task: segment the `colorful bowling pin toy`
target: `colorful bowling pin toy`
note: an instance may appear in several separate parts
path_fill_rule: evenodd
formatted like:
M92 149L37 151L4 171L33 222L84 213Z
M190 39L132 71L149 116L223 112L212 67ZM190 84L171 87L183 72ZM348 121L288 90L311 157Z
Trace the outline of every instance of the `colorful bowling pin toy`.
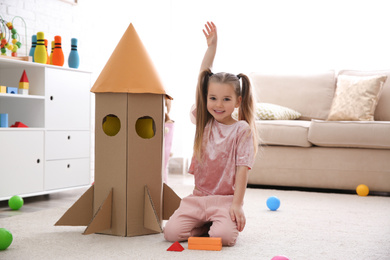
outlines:
M35 62L40 63L46 64L47 60L47 54L46 49L44 43L44 33L42 32L38 32L37 35L37 43L34 54L34 58Z
M77 44L78 40L76 38L72 38L71 41L71 51L69 55L68 62L69 67L77 69L79 66L80 61L79 59L79 55L77 49Z
M51 49L50 60L50 64L53 65L52 56L53 58L53 53L55 46L55 41L52 41L51 44Z
M29 56L32 56L32 60L34 63L34 55L37 41L37 37L36 35L32 35L32 46L29 53Z
M48 53L48 45L47 47L48 43L48 41L46 38L44 41L47 57L47 61L46 64L50 64L50 57Z
M63 66L64 62L64 55L62 50L61 41L61 37L59 36L55 36L55 47L53 53L52 62L53 60L53 65L62 66Z

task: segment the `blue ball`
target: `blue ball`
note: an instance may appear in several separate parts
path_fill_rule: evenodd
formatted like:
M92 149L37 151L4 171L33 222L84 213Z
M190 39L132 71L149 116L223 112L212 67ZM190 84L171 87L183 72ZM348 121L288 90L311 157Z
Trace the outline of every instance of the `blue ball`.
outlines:
M268 198L266 203L268 208L272 211L276 211L280 206L280 201L276 196L272 196Z

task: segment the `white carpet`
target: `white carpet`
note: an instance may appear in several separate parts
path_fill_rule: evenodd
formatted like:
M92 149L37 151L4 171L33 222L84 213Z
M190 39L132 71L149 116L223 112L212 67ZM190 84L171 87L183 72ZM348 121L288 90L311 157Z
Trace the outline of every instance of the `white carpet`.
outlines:
M181 252L169 252L165 250L172 244L165 241L162 234L133 237L120 237L104 235L81 235L85 227L53 227L55 223L67 209L67 207L49 209L0 219L0 227L6 228L12 232L14 240L11 246L5 251L0 251L0 259L186 259L263 259L268 260L277 255L284 255L294 260L301 259L371 259L390 259L390 197L360 197L356 195L330 194L308 192L247 189L245 201L245 210L247 218L247 225L245 229L240 235L237 244L233 247L225 247L220 251L199 251L187 249L187 243L181 243L185 250ZM281 207L275 212L269 211L266 205L266 199L273 194L281 199ZM173 187L181 197L191 192L191 185Z

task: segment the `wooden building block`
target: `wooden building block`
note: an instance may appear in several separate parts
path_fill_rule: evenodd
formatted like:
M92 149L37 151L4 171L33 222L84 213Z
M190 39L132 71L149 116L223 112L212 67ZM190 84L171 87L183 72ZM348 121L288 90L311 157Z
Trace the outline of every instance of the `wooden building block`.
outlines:
M0 127L8 127L8 114L0 114Z
M19 82L19 89L29 89L29 82Z
M27 95L29 94L29 89L27 89L19 88L18 90L18 94Z
M222 241L220 237L190 237L188 240L188 249L195 250L207 250L220 251L222 248Z
M0 86L0 93L7 93L7 87L5 86Z
M7 93L10 94L18 94L18 88L14 87L7 87Z

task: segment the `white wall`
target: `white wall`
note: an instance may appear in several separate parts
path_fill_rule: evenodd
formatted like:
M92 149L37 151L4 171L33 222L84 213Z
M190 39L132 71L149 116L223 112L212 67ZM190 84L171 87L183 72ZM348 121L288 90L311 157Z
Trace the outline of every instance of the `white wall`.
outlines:
M189 109L193 103L198 71L206 45L202 31L203 25L207 20L212 20L218 25L219 45L214 71L227 71L235 73L265 70L283 70L358 69L390 69L390 39L388 31L388 17L390 5L386 0L357 1L339 0L294 0L243 0L237 1L199 0L195 1L173 0L95 0L79 0L79 5L73 6L59 0L0 0L0 13L7 20L16 15L22 15L28 24L28 45L31 45L31 33L41 30L47 33L49 40L57 34L63 36L65 57L69 51L70 37L79 38L79 50L81 58L80 69L92 70L94 79L96 79L128 25L132 23L140 36L164 82L169 93L174 97L171 116L176 121L173 151L175 157L191 157L194 128L188 117Z

